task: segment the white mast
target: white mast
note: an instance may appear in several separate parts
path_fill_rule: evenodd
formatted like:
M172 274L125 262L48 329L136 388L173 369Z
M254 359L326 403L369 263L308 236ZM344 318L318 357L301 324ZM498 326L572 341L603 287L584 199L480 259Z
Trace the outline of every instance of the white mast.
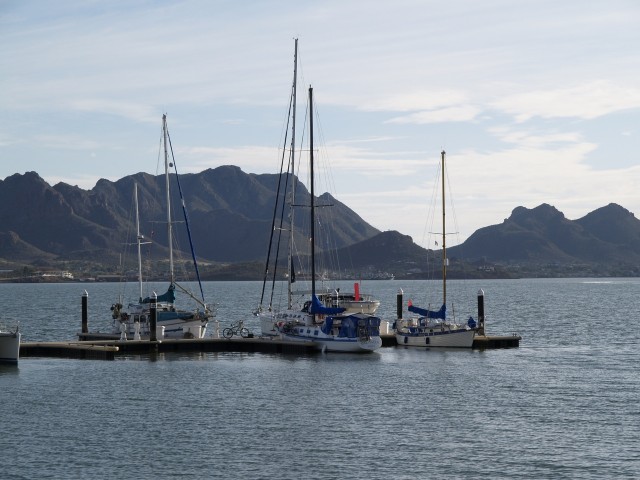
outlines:
M295 145L296 137L295 133L296 121L296 105L297 73L297 56L298 40L296 37L294 51L294 74L292 90L293 101L292 122L292 133L290 155L290 168L292 185L291 192L291 205L289 211L289 221L290 227L289 238L288 261L288 308L291 309L293 301L292 296L293 254L292 256L294 233L293 227L294 225L294 211L293 206L295 198L295 182L294 178L295 168Z
M174 285L174 267L172 239L172 223L171 214L170 193L169 170L167 139L168 135L166 121L166 114L163 114L163 132L164 144L165 176L167 223L167 229L169 253L169 267L170 283Z
M134 200L136 215L136 228L137 242L138 264L139 295L140 301L142 303L143 287L142 273L141 250L141 245L144 238L140 233L139 215L138 194L137 183L134 183Z
M446 236L445 205L445 157L446 153L444 150L441 152L442 182L442 256L443 266L442 270L443 278L443 304L446 305L446 284L447 268L446 245Z

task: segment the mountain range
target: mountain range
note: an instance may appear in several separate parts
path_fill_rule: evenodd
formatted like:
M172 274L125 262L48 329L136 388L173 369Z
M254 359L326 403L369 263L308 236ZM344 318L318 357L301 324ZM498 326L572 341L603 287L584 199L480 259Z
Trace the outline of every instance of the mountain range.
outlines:
M167 254L165 176L140 173L112 182L102 179L89 191L62 182L51 186L35 172L13 175L0 182L0 202L13 207L0 210L0 264L4 270L60 268L89 269L116 272L124 247L135 243L134 183L138 185L138 196L141 233L153 243L145 249L150 258L161 259ZM452 274L501 276L570 274L603 275L637 275L640 262L640 221L630 212L617 204L609 204L577 220L570 220L551 205L543 204L531 209L518 206L503 223L478 229L463 244L448 249ZM274 174L248 174L234 166L223 166L198 173L179 176L197 255L212 277L223 276L225 267L230 278L258 278L267 254L270 232L289 230L288 217L280 227L274 213L279 181L297 180ZM315 199L317 204L331 207L317 209L320 224L324 229L319 246L319 258L336 264L345 276L371 275L374 279L393 274L398 278L422 278L427 275L430 255L435 259L442 253L418 247L410 237L394 231L380 232L327 192ZM294 245L304 245L309 235L309 225L298 225L298 219L305 219L307 214L295 213ZM297 181L296 205L309 205L309 191ZM172 206L173 222L182 217L180 200L176 198ZM178 234L177 226L174 231L184 252L188 252L187 234ZM171 175L172 191L177 192L176 177ZM285 234L280 250L285 251L288 238Z

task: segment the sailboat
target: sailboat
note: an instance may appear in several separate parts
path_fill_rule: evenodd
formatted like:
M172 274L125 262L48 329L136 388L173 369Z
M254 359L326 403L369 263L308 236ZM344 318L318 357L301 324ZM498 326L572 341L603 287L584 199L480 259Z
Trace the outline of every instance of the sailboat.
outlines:
M293 226L294 222L295 186L296 179L294 173L296 130L296 107L298 40L295 38L293 81L291 90L289 111L291 120L291 128L286 131L291 133L289 156L286 172L283 176L285 160L283 153L282 165L277 190L271 229L271 235L267 254L260 305L255 313L260 318L262 336L279 336L280 332L276 324L292 319L303 320L307 314L303 311L311 305L309 299L310 291L293 291L293 286L296 281L296 273L293 264L293 255L294 233ZM374 314L381 303L371 295L360 292L360 284L355 282L353 293L328 288L316 291L316 295L321 305L331 308L336 308L343 313L349 313ZM285 274L287 281L287 308L279 312L273 306L273 295L278 265L277 253L279 253L280 233L288 229L289 234L287 263L289 271ZM271 295L268 305L263 307L265 299L265 288L267 284L269 274L273 275L272 280ZM278 240L275 247L276 259L271 266L270 259L275 232L278 232ZM287 195L289 195L288 227L284 226L283 220ZM299 306L295 305L294 294L297 299L304 299ZM276 225L276 218L280 209L280 226ZM281 189L285 191L282 197L282 203L279 203ZM286 152L287 138L283 152Z
M442 183L442 266L443 298L442 305L439 310L431 310L409 305L408 310L418 315L418 318L397 319L396 324L396 340L398 345L422 347L448 347L471 348L473 344L476 328L476 322L470 317L466 324L459 324L447 321L447 270L448 260L446 254L445 191L445 161L446 151L441 151Z
M166 210L169 259L169 285L166 292L155 297L143 297L143 287L141 246L146 243L145 238L140 231L137 184L134 184L134 201L136 217L136 238L138 261L138 276L139 296L137 300L124 307L121 299L111 306L113 329L111 336L119 335L121 340L138 339L150 336L150 309L152 302L156 303L157 318L156 323L157 329L156 336L159 340L164 337L171 338L204 338L209 320L213 317L213 308L205 302L203 291L192 241L184 199L181 202L200 293L199 297L176 281L174 270L173 225L171 211L170 166L174 166L178 188L182 198L182 193L174 159L169 163L169 150L172 152L165 114L162 121L165 175ZM196 303L197 307L191 310L182 310L175 307L176 290L182 293ZM91 334L94 339L97 334Z
M364 313L348 313L344 307L328 307L322 304L316 293L315 248L315 210L313 144L313 89L309 87L309 126L310 134L309 141L310 163L310 229L311 299L306 301L302 309L296 312L291 309L283 312L278 312L273 315L275 322L274 327L282 339L301 342L312 342L324 351L347 352L371 352L381 347L382 343L380 336L380 318Z

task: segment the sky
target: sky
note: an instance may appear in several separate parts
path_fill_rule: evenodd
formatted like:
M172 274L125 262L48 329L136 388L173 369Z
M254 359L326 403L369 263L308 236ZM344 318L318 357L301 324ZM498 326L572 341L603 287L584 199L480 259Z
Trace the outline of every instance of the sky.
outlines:
M298 130L303 129L306 89L312 85L317 116L316 146L331 180L327 190L379 230L397 230L430 248L432 208L441 150L447 151L447 232L456 234L454 243L462 242L479 228L502 223L517 206L532 208L547 202L572 220L614 202L640 215L640 1L622 1L418 0L305 0L67 1L0 0L0 179L34 170L51 185L63 182L90 190L101 177L112 181L140 172L156 174L162 113L166 113L179 172L194 173L224 165L237 165L246 173L278 173L293 74L294 38L299 38L298 85Z

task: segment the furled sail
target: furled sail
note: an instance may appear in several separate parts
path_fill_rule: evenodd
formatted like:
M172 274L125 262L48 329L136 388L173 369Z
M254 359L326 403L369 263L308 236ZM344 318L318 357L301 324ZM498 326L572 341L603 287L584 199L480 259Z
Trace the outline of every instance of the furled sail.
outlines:
M408 306L408 311L415 313L427 318L441 319L444 320L446 319L446 306L447 305L443 304L440 309L436 311L425 309L411 305Z

